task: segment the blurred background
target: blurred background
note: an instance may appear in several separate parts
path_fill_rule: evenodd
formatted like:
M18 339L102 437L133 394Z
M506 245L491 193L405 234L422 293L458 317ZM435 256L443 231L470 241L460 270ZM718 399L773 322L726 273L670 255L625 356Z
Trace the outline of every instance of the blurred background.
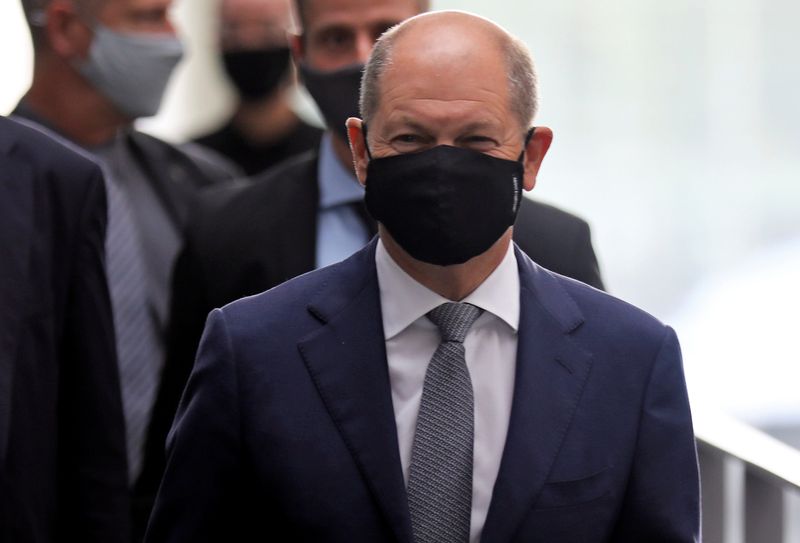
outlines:
M475 0L434 0L433 9L463 9L491 18L525 40L535 54L541 81L541 110L537 123L553 128L555 139L534 191L538 198L579 214L592 224L595 245L607 286L612 293L645 309L676 328L682 343L692 402L717 407L800 448L800 317L800 60L800 35L796 29L800 8L797 0L613 0L601 3L584 0L486 2ZM143 129L177 143L215 127L229 114L233 97L214 52L216 2L212 0L179 0L174 15L189 52L172 81L160 115L140 122ZM30 84L31 45L17 0L0 1L0 113L7 115ZM296 107L307 119L318 119L308 97L298 93Z

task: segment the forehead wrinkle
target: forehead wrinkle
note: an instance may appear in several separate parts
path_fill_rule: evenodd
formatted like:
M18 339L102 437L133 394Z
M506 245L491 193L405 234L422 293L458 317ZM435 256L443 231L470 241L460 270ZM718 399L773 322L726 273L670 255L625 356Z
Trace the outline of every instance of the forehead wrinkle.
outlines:
M466 116L462 115L439 114L435 113L416 112L398 111L389 114L382 124L381 132L386 134L398 131L408 130L423 133L439 133L443 131L463 133L478 131L496 133L505 129L506 123L498 116L480 114L481 118L471 118L472 114Z
M460 70L456 72L451 68L428 64L424 61L401 62L401 58L396 58L387 68L381 79L379 86L380 100L393 100L405 97L409 99L448 102L487 102L501 106L509 99L508 93L507 74L504 67L488 66L489 70ZM487 65L486 61L480 64ZM450 84L451 80L457 83Z
M391 84L392 76L388 74L384 79L383 90L380 94L380 100L388 103L393 102L412 102L425 103L429 102L453 104L463 103L468 104L477 104L502 107L504 102L508 97L504 87L499 89L466 85L454 85L449 88L430 89L422 84L406 83L401 79L399 83ZM404 80L409 81L409 77Z
M386 122L395 122L399 115L403 118L422 118L429 123L446 121L454 117L461 118L465 115L471 116L476 114L480 115L479 119L471 121L471 125L480 122L487 125L494 123L502 122L503 116L511 114L502 104L502 98L492 93L492 99L488 100L476 98L457 98L453 99L397 96L381 98L376 116L380 116L384 111Z

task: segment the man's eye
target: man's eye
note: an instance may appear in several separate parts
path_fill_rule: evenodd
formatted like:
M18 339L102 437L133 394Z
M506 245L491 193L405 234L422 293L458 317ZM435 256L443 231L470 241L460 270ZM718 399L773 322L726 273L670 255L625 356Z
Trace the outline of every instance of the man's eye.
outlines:
M471 136L463 139L461 145L468 148L480 151L485 151L490 150L497 146L497 142L492 138L484 136Z
M160 23L169 19L169 13L165 10L157 9L159 10L151 10L143 11L136 13L134 17L137 22L144 24L155 24Z
M401 134L391 139L391 146L397 151L401 153L409 153L419 151L426 147L426 139L416 134Z
M350 33L343 30L333 29L322 34L319 39L319 42L325 47L333 49L342 49L348 45L352 41L352 37Z

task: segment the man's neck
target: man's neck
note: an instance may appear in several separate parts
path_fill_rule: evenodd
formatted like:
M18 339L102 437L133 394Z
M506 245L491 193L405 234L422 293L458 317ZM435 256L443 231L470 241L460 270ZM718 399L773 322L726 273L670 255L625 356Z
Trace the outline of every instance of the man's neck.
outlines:
M241 102L233 116L232 123L247 141L254 144L268 144L278 141L289 134L299 124L299 118L291 107L288 96L288 90L283 88L275 94L260 102Z
M51 59L37 59L32 85L23 100L26 105L54 129L69 139L84 147L95 147L110 142L121 127L130 125L130 121L120 114L113 105L69 66L62 61Z
M512 227L507 231L490 249L462 264L443 266L434 265L419 261L411 257L406 251L402 249L383 226L379 224L379 232L383 243L387 251L394 261L410 276L419 283L436 293L450 300L460 301L470 294L485 281L500 264L505 256L512 236Z

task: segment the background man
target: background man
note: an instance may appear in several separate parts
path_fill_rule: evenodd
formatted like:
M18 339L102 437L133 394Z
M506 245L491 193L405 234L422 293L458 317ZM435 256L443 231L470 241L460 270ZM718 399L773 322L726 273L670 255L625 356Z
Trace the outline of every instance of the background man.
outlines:
M96 165L33 129L0 117L0 324L0 541L50 543L61 541L108 543L129 541L129 501L124 427L109 296L103 265L106 207L102 175Z
M222 0L220 4L220 56L227 75L238 93L238 103L232 116L223 127L196 140L200 144L212 148L237 164L248 176L260 173L286 158L317 147L322 131L302 121L292 109L291 96L295 86L287 35L291 17L291 5L289 0Z
M174 259L181 247L186 216L200 189L234 173L230 167L199 153L190 154L131 128L134 119L155 114L171 73L184 51L168 18L171 0L22 0L31 28L35 54L33 83L14 113L52 129L93 153L105 166L109 205L109 223L107 245L108 271L115 326L127 439L130 480L133 485L141 473L143 446L163 362L170 280ZM143 530L148 510L146 503L135 519Z
M375 225L363 207L363 193L352 172L352 161L344 128L346 118L357 113L361 69L376 39L389 27L420 12L425 6L414 0L313 0L298 5L303 31L292 43L296 61L306 75L313 69L317 78L310 89L329 125L317 152L306 153L277 166L254 180L253 185L235 195L228 205L200 209L189 228L186 248L176 263L167 360L148 438L148 451L143 480L155 495L165 465L164 443L193 363L206 318L210 311L238 298L265 290L295 276L342 259L366 244L374 232Z
M264 291L290 278L343 259L362 247L374 233L374 223L363 208L363 191L356 182L344 124L347 118L357 114L361 72L375 41L387 28L427 9L429 2L413 0L306 0L295 3L301 34L293 38L292 47L304 82L325 117L328 128L317 153L305 154L258 177L254 185L236 195L229 204L198 215L191 228L185 251L176 264L167 364L149 442L156 444L163 443L195 357L196 350L208 312L238 298ZM599 288L603 287L586 222L557 208L526 199L522 203L515 230L515 239L529 256L541 265ZM163 463L153 468L152 487L157 485ZM158 459L156 450L150 456Z
M647 314L604 293L540 267L510 242L523 188L531 190L553 134L547 127L530 128L536 109L536 79L526 47L488 20L458 12L442 12L415 17L380 38L365 71L362 96L363 123L351 117L347 124L358 178L366 187L366 205L379 222L379 238L347 260L213 311L170 438L168 465L147 536L151 543L219 540L239 529L260 539L279 532L307 541L428 541L689 542L698 540L699 496L696 454L678 343L674 332Z

